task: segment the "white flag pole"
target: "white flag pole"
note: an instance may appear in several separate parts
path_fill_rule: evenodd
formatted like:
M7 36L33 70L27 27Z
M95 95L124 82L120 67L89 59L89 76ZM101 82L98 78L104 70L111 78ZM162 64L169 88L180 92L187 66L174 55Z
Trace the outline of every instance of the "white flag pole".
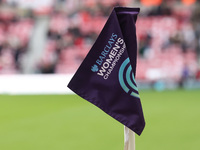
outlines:
M127 127L125 125L124 127L124 150L135 150L135 133Z

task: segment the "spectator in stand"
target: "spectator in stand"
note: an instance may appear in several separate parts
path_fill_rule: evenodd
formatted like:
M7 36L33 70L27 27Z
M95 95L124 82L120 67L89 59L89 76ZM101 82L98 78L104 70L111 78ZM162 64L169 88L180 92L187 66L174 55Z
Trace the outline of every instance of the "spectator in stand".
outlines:
M195 44L196 46L195 41L195 35L194 30L191 24L185 24L182 29L181 31L182 33L182 40L181 42L183 46L183 52L186 52L190 50L195 50Z
M190 70L188 66L186 64L183 68L180 81L180 87L183 87L185 81L187 81L190 77Z
M200 14L200 2L199 0L195 2L197 3L195 4L193 12L192 11L191 21L193 25L196 38L195 37L196 41L195 39L196 45L196 51L198 54L200 58L200 16L199 18Z
M152 38L152 37L150 33L148 33L140 39L139 44L139 53L142 58L148 58L148 53L151 48L150 49Z
M196 80L199 80L200 82L200 66L196 73Z

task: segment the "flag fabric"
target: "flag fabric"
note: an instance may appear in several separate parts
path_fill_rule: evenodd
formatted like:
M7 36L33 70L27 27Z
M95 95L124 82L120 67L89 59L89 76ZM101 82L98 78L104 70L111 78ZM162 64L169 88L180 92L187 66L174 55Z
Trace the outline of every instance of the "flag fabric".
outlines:
M91 49L86 57L69 83L68 87L77 94L86 100L92 103L117 120L139 135L141 134L144 128L145 124L143 113L137 86L135 81L136 65L137 52L136 29L135 25L137 18L137 16L140 10L139 8L115 7L109 17L105 25Z

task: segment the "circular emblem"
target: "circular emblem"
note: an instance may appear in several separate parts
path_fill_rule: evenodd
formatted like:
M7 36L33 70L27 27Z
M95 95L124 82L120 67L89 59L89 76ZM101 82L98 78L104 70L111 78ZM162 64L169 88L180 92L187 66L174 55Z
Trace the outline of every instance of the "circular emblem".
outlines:
M130 62L130 59L128 58L125 60L124 61L120 67L119 72L119 76L118 74L119 80L119 82L123 90L127 93L134 97L139 98L138 90L136 84L134 76Z

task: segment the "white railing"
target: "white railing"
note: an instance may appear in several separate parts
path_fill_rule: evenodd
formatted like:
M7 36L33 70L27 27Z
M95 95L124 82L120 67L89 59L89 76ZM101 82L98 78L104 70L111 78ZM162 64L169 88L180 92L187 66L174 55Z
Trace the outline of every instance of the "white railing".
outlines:
M50 75L0 75L0 94L45 94L71 94L73 93L68 87L67 89L67 84L68 84L73 75L71 74L65 74L57 75L51 74L53 75L48 74Z

